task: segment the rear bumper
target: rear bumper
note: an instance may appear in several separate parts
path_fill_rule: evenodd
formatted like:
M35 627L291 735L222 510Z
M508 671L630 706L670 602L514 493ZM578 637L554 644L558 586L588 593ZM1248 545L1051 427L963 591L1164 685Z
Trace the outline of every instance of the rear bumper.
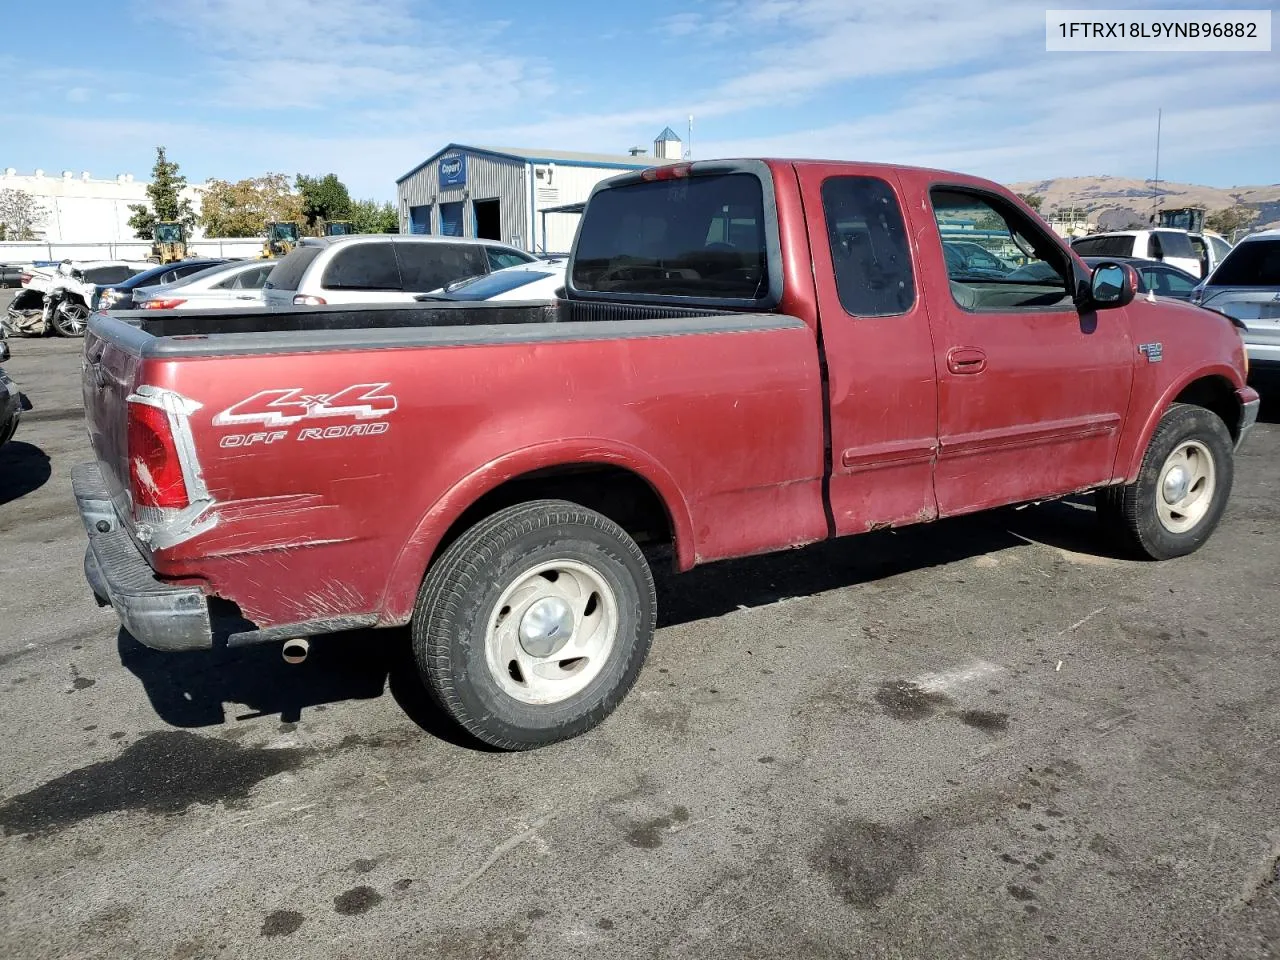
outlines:
M141 643L156 650L173 651L208 649L214 645L208 600L199 588L174 586L159 580L151 567L119 520L97 463L76 465L72 473L73 490L88 536L84 565L85 576L99 602L113 607L124 627Z
M1259 414L1260 404L1260 397L1256 390L1249 387L1245 387L1236 391L1241 407L1241 416L1239 432L1236 440L1235 449L1239 449L1255 425Z

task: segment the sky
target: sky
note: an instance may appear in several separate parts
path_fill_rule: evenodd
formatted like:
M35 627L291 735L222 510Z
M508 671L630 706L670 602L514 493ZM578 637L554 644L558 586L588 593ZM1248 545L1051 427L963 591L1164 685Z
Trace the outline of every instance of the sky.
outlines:
M1141 178L1153 175L1157 109L1163 108L1160 178L1223 187L1280 182L1280 53L1046 53L1045 5L1007 0L686 0L445 3L432 0L59 0L56 17L75 41L51 57L48 43L7 43L0 51L0 83L7 116L0 128L0 167L147 176L160 143L191 182L284 173L337 173L355 196L394 200L396 179L449 142L618 153L651 142L667 124L685 138L688 115L694 115L693 157L806 156L940 166L1007 182L1105 174ZM6 13L6 37L48 36L50 12L38 4L14 4ZM1210 0L1158 0L1160 8L1221 8ZM1109 0L1107 8L1158 6ZM1088 0L1052 5L1088 9Z

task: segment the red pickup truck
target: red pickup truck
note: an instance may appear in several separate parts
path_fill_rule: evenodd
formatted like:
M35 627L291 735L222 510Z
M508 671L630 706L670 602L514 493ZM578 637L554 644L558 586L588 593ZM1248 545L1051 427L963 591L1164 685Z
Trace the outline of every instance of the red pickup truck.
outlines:
M1233 452L1257 418L1240 335L1226 316L1177 302L1137 297L1131 267L1105 263L1092 272L1009 190L977 178L931 170L853 163L737 159L671 165L606 180L591 194L568 268L565 297L553 304L448 304L301 308L278 312L93 316L86 339L83 388L95 460L74 470L74 488L89 536L85 570L94 593L142 643L166 651L292 640L328 631L408 624L423 679L441 705L477 738L508 749L532 748L589 730L617 705L637 677L655 629L656 599L647 557L668 546L678 568L1096 488L1100 516L1150 558L1193 552L1219 523L1233 480ZM978 239L1004 264L969 267L947 245Z

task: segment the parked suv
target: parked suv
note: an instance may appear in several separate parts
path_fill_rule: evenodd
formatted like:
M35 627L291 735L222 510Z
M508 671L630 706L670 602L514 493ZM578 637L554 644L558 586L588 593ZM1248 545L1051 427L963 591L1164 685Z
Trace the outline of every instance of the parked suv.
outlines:
M295 249L277 263L264 286L267 306L411 302L416 295L436 290L458 280L515 265L536 262L536 258L526 252L492 241L450 237L386 235L355 235L303 239Z
M1201 260L1187 232L1171 229L1120 231L1095 234L1073 240L1070 246L1082 256L1138 258L1162 261L1185 271L1198 278L1204 277Z
M1192 292L1192 302L1228 315L1243 323L1247 330L1242 334L1250 361L1255 366L1280 367L1280 230L1270 230L1242 238L1209 277Z

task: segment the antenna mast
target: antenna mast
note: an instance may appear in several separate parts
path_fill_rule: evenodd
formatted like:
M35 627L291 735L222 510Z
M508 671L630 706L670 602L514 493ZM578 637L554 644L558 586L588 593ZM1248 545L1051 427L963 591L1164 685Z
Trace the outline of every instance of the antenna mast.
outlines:
M1159 164L1162 120L1162 108L1158 108L1156 149L1155 158L1155 175L1153 183L1152 211L1151 222L1155 224L1159 210Z
M687 159L692 161L693 125L693 114L688 115L686 148L687 152Z

